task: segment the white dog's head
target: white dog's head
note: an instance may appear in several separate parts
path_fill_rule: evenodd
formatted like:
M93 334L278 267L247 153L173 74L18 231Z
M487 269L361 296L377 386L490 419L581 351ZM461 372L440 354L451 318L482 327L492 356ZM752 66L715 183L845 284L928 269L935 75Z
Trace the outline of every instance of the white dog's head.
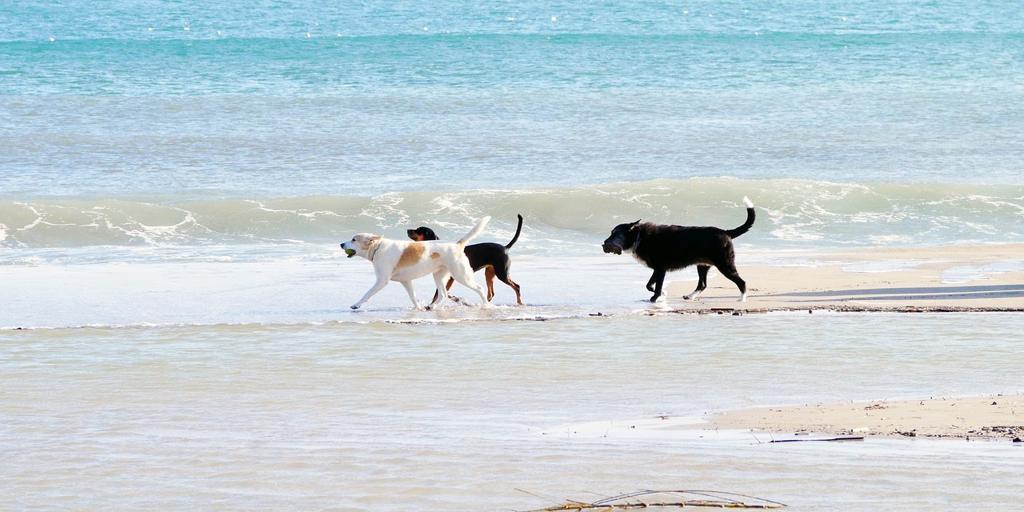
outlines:
M370 260L370 254L375 251L376 247L380 242L383 236L367 233L359 233L353 237L350 241L344 242L339 245L346 253L349 258L353 257L357 255Z

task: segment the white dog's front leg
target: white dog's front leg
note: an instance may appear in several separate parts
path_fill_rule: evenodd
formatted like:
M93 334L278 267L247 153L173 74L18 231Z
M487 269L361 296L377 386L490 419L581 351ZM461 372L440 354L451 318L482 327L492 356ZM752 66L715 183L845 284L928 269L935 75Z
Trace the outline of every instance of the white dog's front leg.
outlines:
M401 283L406 290L412 302L415 309L419 310L423 309L416 296L414 288L411 281L401 281Z
M362 305L374 295L383 289L388 283L388 277L378 275L376 283L370 288L358 302L349 307L354 310L359 309Z

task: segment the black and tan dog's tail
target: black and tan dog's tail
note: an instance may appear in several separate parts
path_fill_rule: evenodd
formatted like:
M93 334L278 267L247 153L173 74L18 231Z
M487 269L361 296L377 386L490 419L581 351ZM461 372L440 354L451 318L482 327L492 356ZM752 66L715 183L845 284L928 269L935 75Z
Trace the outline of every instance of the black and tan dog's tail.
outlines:
M510 249L517 241L520 235L523 223L523 219L522 215L518 214L517 213L518 221L517 229L513 237L509 243L505 245L505 249Z
M747 232L753 226L755 219L755 212L753 204L748 197L744 197L744 203L747 208L747 218L743 225L740 226L731 230L727 230L726 232L731 238L735 238Z

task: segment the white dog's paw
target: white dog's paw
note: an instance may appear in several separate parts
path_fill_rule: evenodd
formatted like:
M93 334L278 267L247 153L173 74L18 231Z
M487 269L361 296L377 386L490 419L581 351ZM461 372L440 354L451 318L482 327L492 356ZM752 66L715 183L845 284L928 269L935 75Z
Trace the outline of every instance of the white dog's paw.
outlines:
M480 307L483 309L491 309L495 307L494 304L488 301L489 302L486 302L482 303Z
M746 294L743 294L737 301L743 303L747 301L747 298Z

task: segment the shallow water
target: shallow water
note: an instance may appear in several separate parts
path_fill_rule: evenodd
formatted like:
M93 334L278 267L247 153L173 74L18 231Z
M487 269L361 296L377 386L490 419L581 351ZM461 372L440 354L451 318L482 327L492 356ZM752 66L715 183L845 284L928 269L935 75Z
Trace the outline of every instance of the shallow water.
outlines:
M794 510L892 510L957 507L983 511L1014 507L1019 500L1016 483L1023 465L1019 448L1008 443L869 440L852 444L769 445L752 435L573 436L572 423L627 421L661 415L701 417L706 411L756 405L1019 391L1019 314L934 315L772 314L751 316L586 318L533 322L476 322L453 325L337 324L326 325L68 329L0 332L0 416L3 420L0 500L18 508L39 507L184 509L190 507L414 510L526 509L553 504L565 497L590 498L642 488L711 488L757 495L791 504ZM551 497L542 500L516 489Z

